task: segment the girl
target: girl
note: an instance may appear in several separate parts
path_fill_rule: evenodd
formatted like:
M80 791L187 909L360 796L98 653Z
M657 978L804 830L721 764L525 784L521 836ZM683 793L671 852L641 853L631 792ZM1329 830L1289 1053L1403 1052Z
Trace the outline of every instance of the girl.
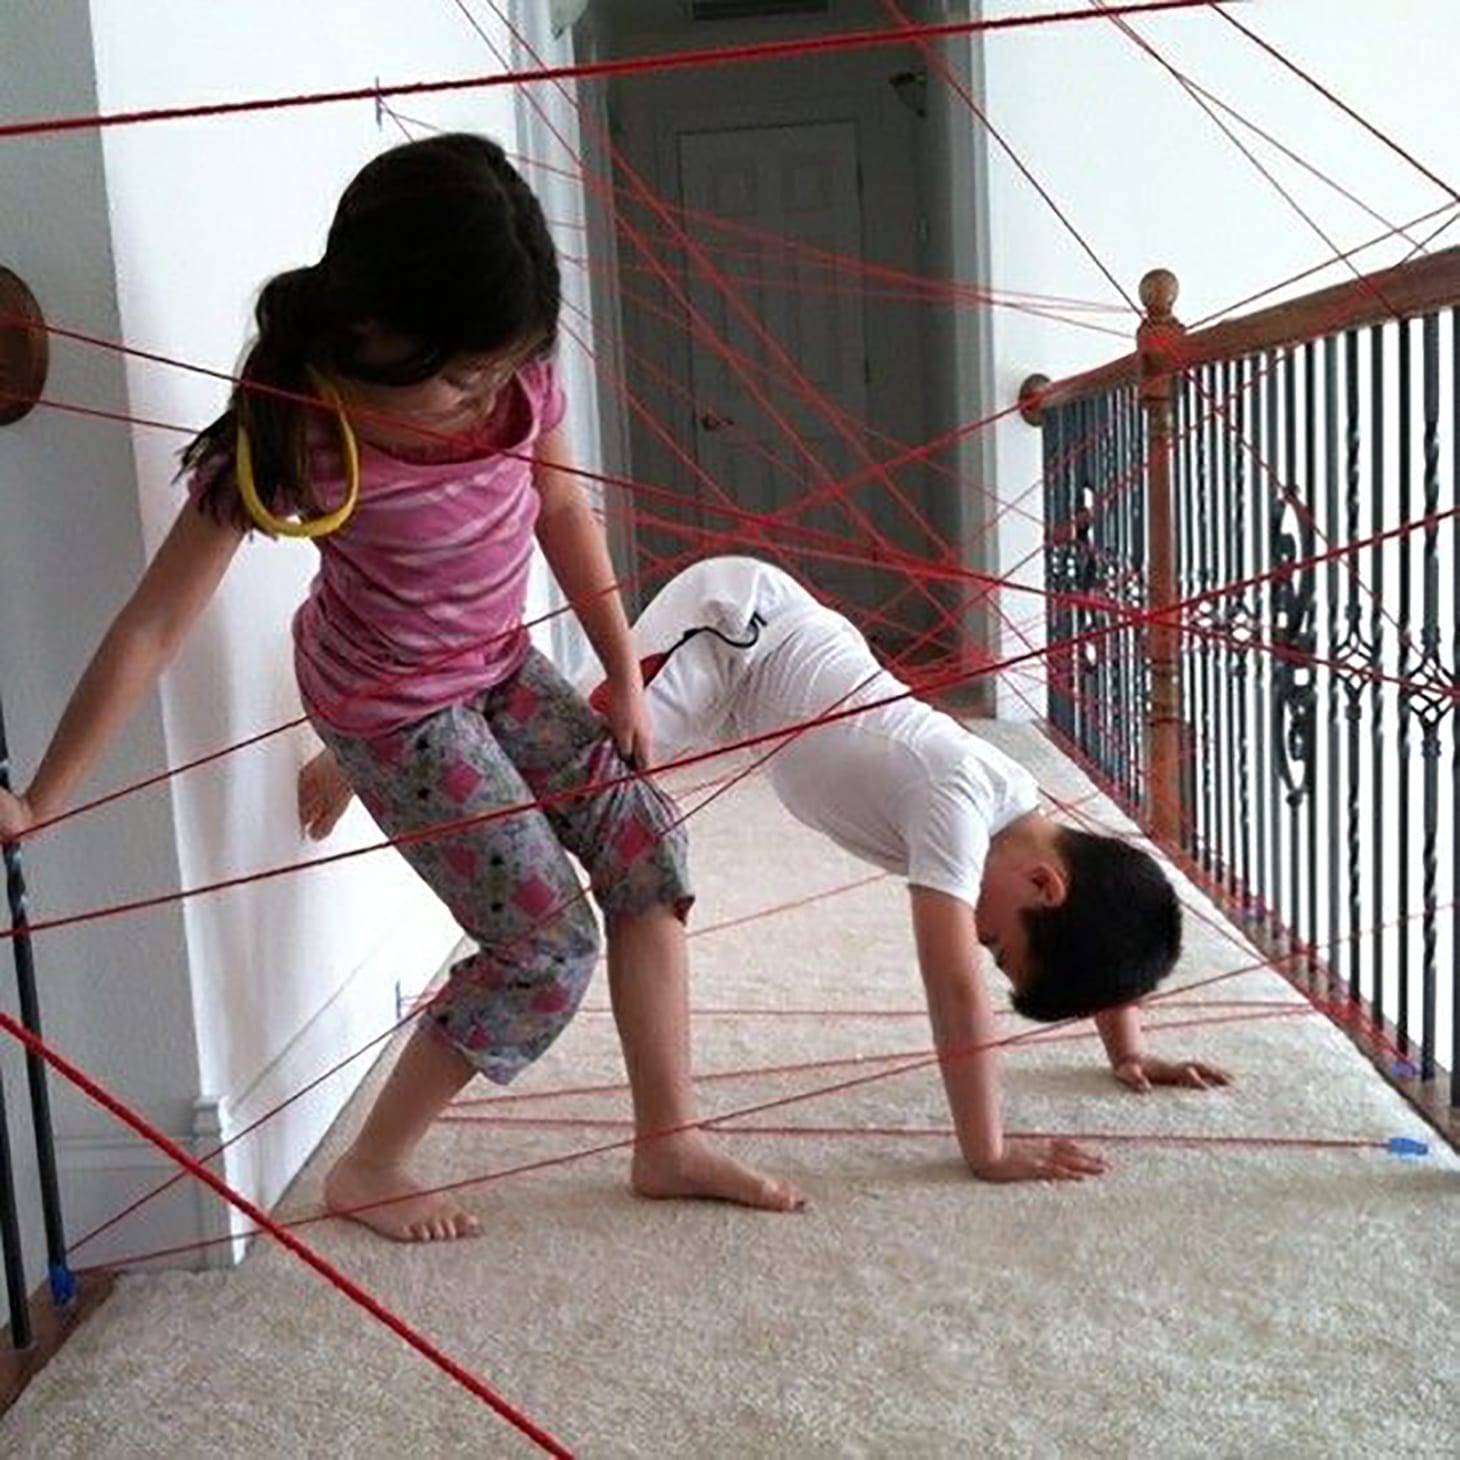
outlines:
M271 279L257 302L258 333L227 411L184 452L190 500L86 672L26 795L0 795L0 841L54 816L176 653L251 528L317 538L321 569L294 623L296 673L307 712L353 789L391 838L541 799L544 807L410 842L403 852L477 943L423 1017L352 1146L326 1178L326 1204L397 1240L454 1238L477 1232L479 1222L447 1195L425 1195L405 1171L409 1156L441 1109L478 1071L503 1084L537 1058L572 1019L597 959L597 928L566 854L586 865L606 924L611 997L631 1085L636 1129L631 1182L646 1197L707 1196L784 1211L802 1204L795 1190L728 1159L692 1129L684 917L692 899L673 807L642 780L577 798L564 794L648 763L651 747L641 679L601 532L568 469L552 361L560 293L556 255L537 201L493 142L452 134L400 146L370 161L342 196L321 262ZM603 661L612 688L601 720L531 645L522 621L534 537Z

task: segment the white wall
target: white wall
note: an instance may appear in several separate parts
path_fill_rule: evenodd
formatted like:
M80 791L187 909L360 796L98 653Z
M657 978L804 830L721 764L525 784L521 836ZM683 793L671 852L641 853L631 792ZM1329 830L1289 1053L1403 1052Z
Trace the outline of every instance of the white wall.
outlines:
M983 44L989 116L1131 296L1150 267L1169 266L1182 281L1177 316L1192 322L1333 255L1165 71L1104 21L991 34ZM1460 140L1450 103L1460 10L1448 0L1407 0L1383 6L1360 0L1269 0L1239 9L1239 17L1439 174L1460 183ZM1326 171L1396 223L1447 201L1443 193L1210 12L1197 11L1140 21L1137 27L1177 68ZM1119 303L1119 297L998 148L991 147L989 202L993 287ZM1124 352L1120 341L1003 309L994 311L993 409L1007 405L1031 371L1057 378ZM1381 233L1382 226L1238 127L1237 131L1343 249ZM1040 477L1039 434L1014 417L996 429L997 493L1012 498ZM1008 515L998 543L1003 572L1038 546L1041 529ZM989 17L1069 8L1047 0L992 0L983 7ZM1004 610L1022 622L1043 616L1038 598L1005 592ZM1392 244L1361 256L1366 270L1398 261L1408 246ZM1336 264L1291 292L1304 292L1350 276ZM1002 713L1027 712L1010 685L999 692ZM1041 584L1037 561L1020 577ZM1011 634L1005 652L1024 648Z
M102 630L143 567L144 551L126 428L40 408L0 433L0 680L17 780L28 779ZM172 1134L188 1137L199 1083L182 920L176 908L39 935L34 951L47 1036ZM119 332L99 136L75 131L62 137L13 139L0 148L0 260L25 279L50 315L114 339ZM154 793L67 826L32 844L25 853L35 922L178 885L179 867L167 795ZM88 113L97 106L85 0L60 0L51 6L6 6L0 61L0 111L11 117ZM50 395L122 414L129 410L128 379L116 356L53 340ZM90 1210L73 1174L117 1134L113 1121L53 1080L53 1102L67 1169L72 1229L104 1213ZM161 717L155 700L144 707L109 755L93 785L111 786L140 778L168 761ZM8 1040L0 1048L21 1168L20 1198L33 1237L35 1212L22 1062ZM0 952L0 998L14 1010L9 952ZM39 1280L41 1248L34 1239L27 1246L30 1282Z
M561 248L563 303L558 362L559 378L573 407L564 421L573 460L591 471L604 470L604 442L599 410L587 407L597 399L596 333L592 273L580 260L600 253L602 242L587 238L589 201L578 175L583 170L586 149L579 86L570 80L514 89L513 95L525 177L539 197ZM547 5L531 1L518 7L519 40L499 44L497 54L517 71L566 64L574 59L574 40L571 31L554 38ZM537 639L575 683L597 661L575 617L560 613ZM542 559L538 560L530 618L562 602ZM602 512L607 489L587 479L583 488Z
M129 343L228 370L248 332L256 289L272 273L316 260L344 182L375 152L402 139L393 125L378 127L371 103L110 130L105 141L122 329ZM390 853L188 904L188 932L203 1096L223 1100L225 1133L246 1105L250 1119L297 1088L270 1071L299 1036L336 1058L349 1051L309 1028L352 975L367 969L366 1001L388 1021L397 978L412 992L432 972L451 943L451 924L424 888ZM100 102L109 110L238 94L241 75L256 96L494 70L459 18L443 9L401 28L399 7L384 3L192 5L178 0L152 9L144 26L110 4L95 6ZM258 541L248 545L163 692L172 761L182 761L298 715L287 627L316 563L312 546ZM238 754L178 782L174 797L184 884L204 883L309 857L293 810L294 770L314 745L301 733ZM224 384L134 360L128 365L136 414L195 425L208 421L225 403ZM179 509L180 489L171 482L178 439L140 430L134 437L144 527L153 546ZM490 90L429 100L426 119L514 139L510 94ZM376 955L391 928L415 925L419 950L396 969L376 966ZM379 840L375 826L357 809L329 849ZM246 1185L253 1168L245 1142L228 1170ZM272 1168L276 1180L289 1172L288 1159ZM301 1145L315 1132L301 1119Z
M394 854L386 852L43 941L39 950L56 1039L183 1139L216 1126L226 1137L395 1022L398 989L413 994L437 969L458 935L438 903ZM339 191L363 162L403 136L366 102L34 138L0 148L4 259L30 280L54 321L227 373L239 362L258 287L273 273L317 259ZM452 6L405 12L392 0L234 0L208 5L158 0L145 9L76 0L7 18L0 73L7 115L121 110L504 71ZM173 476L187 434L38 414L0 435L0 671L21 775L34 765L85 660L183 502ZM292 731L38 843L34 859L39 914L293 864L319 851L297 834L294 771L315 747L306 733ZM234 742L299 714L287 625L314 569L312 547L262 541L247 545L177 665L88 789L109 787ZM50 387L55 395L195 430L223 408L225 383L109 352L60 345ZM274 1199L327 1125L368 1059L230 1153L227 1176L259 1200ZM73 1232L120 1203L147 1158L88 1115L67 1106L63 1132L92 1176ZM496 88L414 99L402 108L434 126L484 132L516 151L519 123L512 90ZM323 850L336 852L380 837L357 808ZM111 1253L155 1246L162 1230L137 1221L121 1231ZM540 575L533 607L546 607L553 590Z

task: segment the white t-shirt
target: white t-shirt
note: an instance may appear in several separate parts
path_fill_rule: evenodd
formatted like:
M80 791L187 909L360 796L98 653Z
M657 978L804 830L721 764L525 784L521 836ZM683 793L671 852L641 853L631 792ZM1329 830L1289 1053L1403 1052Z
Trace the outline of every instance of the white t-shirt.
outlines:
M990 841L1001 829L1038 806L1037 783L1020 765L945 714L909 696L856 716L808 729L783 745L767 762L767 772L779 799L798 820L826 835L850 853L922 886L941 891L976 905ZM880 666L859 631L841 615L813 603L790 608L770 616L752 653L740 657L744 674L729 698L730 714L717 738L724 740L758 735L854 706L908 694L906 685Z

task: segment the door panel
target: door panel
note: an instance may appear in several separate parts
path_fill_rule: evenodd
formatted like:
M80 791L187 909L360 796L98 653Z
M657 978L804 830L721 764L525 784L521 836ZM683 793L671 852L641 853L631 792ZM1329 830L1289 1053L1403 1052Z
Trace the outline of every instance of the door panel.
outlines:
M867 363L863 306L858 279L849 271L829 269L777 248L773 239L787 237L854 260L863 252L856 124L848 121L686 132L677 139L683 204L749 226L769 238L717 232L711 225L695 224L695 232L745 311L749 312L773 345L726 298L725 291L695 263L688 263L687 293L708 328L689 342L690 387L694 396L695 459L738 507L772 513L853 472L862 461L860 424L867 416ZM840 601L867 596L866 572L824 558L795 556L794 569ZM824 505L794 519L846 540L861 539L840 507ZM749 379L705 336L711 334L744 360ZM842 422L807 397L808 388L827 396Z

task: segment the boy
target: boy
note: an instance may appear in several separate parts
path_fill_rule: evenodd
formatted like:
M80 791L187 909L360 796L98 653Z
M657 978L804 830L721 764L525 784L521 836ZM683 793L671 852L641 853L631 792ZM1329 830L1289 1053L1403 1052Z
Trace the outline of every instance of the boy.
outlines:
M723 743L764 735L887 698L896 701L756 746L777 797L791 814L856 856L907 878L917 953L946 1092L962 1154L974 1173L987 1180L1081 1179L1106 1169L1101 1158L1069 1141L1004 1140L994 1020L978 966L981 943L1012 983L1017 1012L1047 1022L1093 1014L1116 1078L1137 1091L1168 1083L1200 1088L1230 1083L1227 1072L1199 1062L1168 1062L1146 1053L1134 1003L1168 973L1180 951L1181 919L1175 892L1152 857L1125 842L1059 825L1039 812L1035 781L1018 764L944 714L907 695L906 686L881 667L857 629L782 571L754 558L720 557L695 563L667 584L634 624L634 646L642 660L656 759L668 761ZM316 761L301 775L301 815L311 835L324 836L345 805L326 765Z

